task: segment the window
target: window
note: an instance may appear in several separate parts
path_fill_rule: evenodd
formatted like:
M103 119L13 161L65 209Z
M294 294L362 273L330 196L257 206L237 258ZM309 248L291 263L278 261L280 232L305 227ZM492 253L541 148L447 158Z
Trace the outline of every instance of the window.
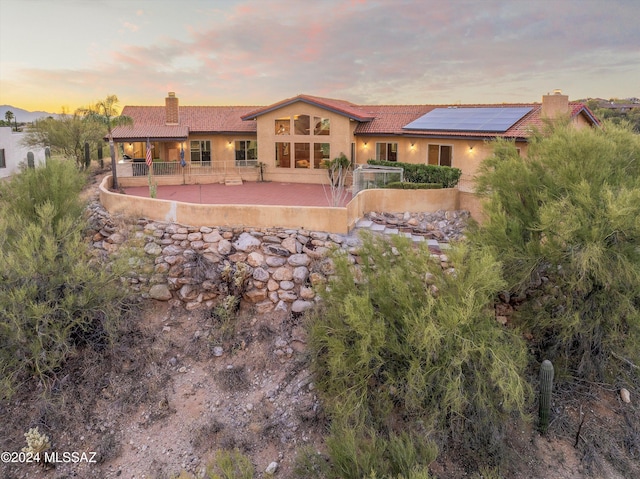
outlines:
M0 149L0 168L6 168L5 151L5 149Z
M428 156L427 163L430 165L451 166L452 162L452 146L448 145L428 144Z
M314 143L314 168L319 169L323 167L323 162L330 160L330 143Z
M278 135L289 135L290 133L290 117L283 117L275 120L275 134Z
M191 164L199 164L205 166L210 166L211 162L211 148L209 140L205 140L201 141L191 141L190 143L191 157L190 155Z
M326 118L314 117L314 135L330 135L330 119Z
M310 158L310 143L294 143L295 159L295 168L307 168L307 169L311 167Z
M294 118L294 131L296 135L310 135L310 119L309 115L296 115Z
M246 166L255 166L257 163L257 141L253 140L241 140L239 141L235 141L235 163L237 167Z
M387 161L397 161L398 143L376 143L376 160Z
M352 169L355 168L356 162L356 143L354 142L351 143L351 147L350 160Z
M291 166L290 143L276 142L275 145L275 153L276 167L284 168L288 168Z
M327 141L330 134L330 119L306 114L300 114L289 117L283 117L275 119L275 135L295 135L297 140L304 140L293 143L281 142L276 142L276 166L282 168L288 168L317 169L322 167L322 161L330 159L330 145ZM318 143L311 141L307 142L302 136L308 137L313 136L321 136L316 140L323 141ZM293 133L289 130L293 126ZM291 147L293 151L293 156L290 151Z

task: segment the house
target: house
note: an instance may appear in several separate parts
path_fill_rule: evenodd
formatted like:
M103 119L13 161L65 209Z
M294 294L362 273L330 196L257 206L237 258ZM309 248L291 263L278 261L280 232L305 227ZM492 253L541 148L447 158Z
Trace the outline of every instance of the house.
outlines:
M159 177L181 175L183 182L198 183L243 179L253 181L257 179L256 164L265 164L265 178L272 181L307 183L326 183L328 174L322 168L323 161L345 154L354 165L366 164L369 159L451 166L462 170L460 189L472 192L472 179L480 162L491 153L484 141L499 137L512 139L523 154L527 153L527 140L533 130L542 126L546 120L565 116L578 128L600 124L592 113L583 103L572 102L558 90L542 97L541 103L522 104L424 105L359 105L343 100L304 95L300 95L266 106L181 106L174 92L169 93L163 106L126 106L122 113L133 118L134 125L115 128L113 134L119 153L118 176L123 177L145 176L147 170L144 163L147 141L152 146L153 170ZM146 178L137 178L139 184L146 182Z
M9 178L20 171L21 164L30 167L40 166L44 164L46 155L44 148L27 148L22 145L22 140L24 136L24 132L14 132L11 127L0 127L0 179L5 178Z

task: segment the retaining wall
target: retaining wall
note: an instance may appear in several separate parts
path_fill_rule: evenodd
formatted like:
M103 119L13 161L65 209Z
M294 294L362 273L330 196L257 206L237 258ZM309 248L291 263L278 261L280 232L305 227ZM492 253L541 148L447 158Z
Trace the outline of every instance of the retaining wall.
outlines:
M401 212L434 212L440 210L460 210L459 192L456 188L432 190L408 190L374 189L360 191L345 208L327 207L252 205L206 205L125 195L110 191L112 176L106 176L99 187L100 202L111 213L117 213L154 220L196 226L215 225L225 227L237 227L249 225L256 228L292 228L343 234L348 233L365 214L374 211Z

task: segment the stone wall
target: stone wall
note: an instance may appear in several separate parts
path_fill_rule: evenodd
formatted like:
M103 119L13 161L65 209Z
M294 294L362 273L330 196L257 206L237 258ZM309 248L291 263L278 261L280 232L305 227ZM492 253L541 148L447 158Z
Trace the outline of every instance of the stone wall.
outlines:
M251 225L257 228L267 227L288 228L304 228L311 231L323 231L347 235L355 226L358 220L373 211L400 212L435 212L441 210L455 211L461 209L458 200L459 191L455 188L426 190L372 189L360 191L348 204L346 208L338 207L322 207L259 205L221 205L197 204L171 200L165 200L125 195L110 191L112 176L106 176L99 186L99 198L101 203L110 213L149 218L158 221L202 226L215 225L233 228L239 225ZM177 181L182 177L166 177Z
M88 233L95 256L107 257L125 247L133 248L130 261L134 266L129 278L131 288L152 299L171 302L191 310L216 307L223 299L232 295L253 306L258 313L265 313L275 310L302 312L311 307L317 299L314 287L325 280L333 271L333 265L327 254L333 247L343 250L352 263L360 263L359 251L360 239L356 234L346 235L291 229L270 229L210 227L206 226L197 227L141 219L132 222L113 217L96 201L89 206L89 229ZM434 223L439 229L428 228L434 235L440 230L460 230L463 226L458 215L443 212ZM447 262L446 256L437 251L441 261Z

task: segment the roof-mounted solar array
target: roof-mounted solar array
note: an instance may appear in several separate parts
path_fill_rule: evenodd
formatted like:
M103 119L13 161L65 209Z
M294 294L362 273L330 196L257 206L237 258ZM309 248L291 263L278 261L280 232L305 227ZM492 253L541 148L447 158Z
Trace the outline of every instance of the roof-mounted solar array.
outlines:
M450 107L448 108L437 108L406 125L402 129L411 130L461 131L476 132L505 132L534 108L530 107L487 107L467 108Z

